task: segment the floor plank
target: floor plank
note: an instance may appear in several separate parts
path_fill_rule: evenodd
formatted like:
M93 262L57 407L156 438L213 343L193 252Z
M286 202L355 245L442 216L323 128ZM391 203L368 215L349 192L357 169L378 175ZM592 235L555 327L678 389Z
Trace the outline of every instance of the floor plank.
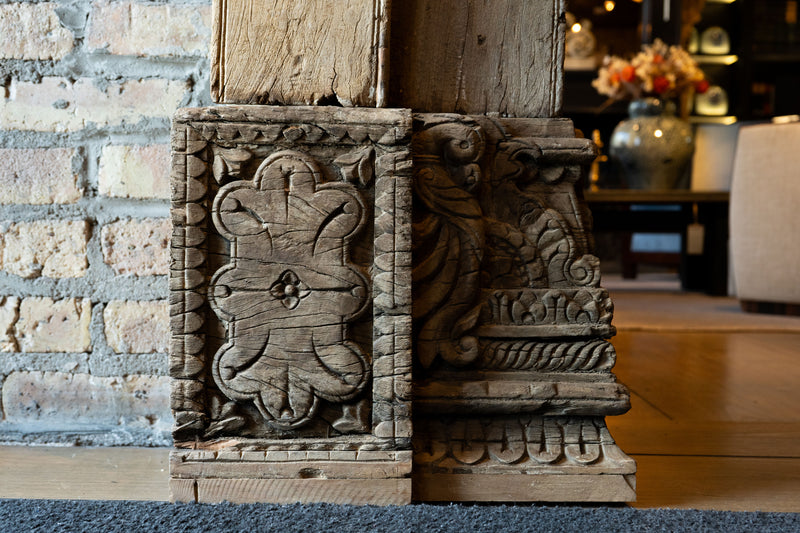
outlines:
M637 492L638 500L633 506L639 508L667 508L746 511L800 512L800 460L795 459L646 456L635 456L639 471L637 475Z
M752 422L800 422L800 396L797 392L800 381L800 335L781 333L682 333L622 332L612 340L619 356L614 372L634 393L642 398L650 405L673 420Z
M691 456L784 458L797 458L800 466L800 423L754 422L734 422L700 421L689 422L675 421L669 422L642 420L632 416L607 417L607 423L612 435L621 448L628 454Z
M135 500L165 501L169 499L168 450L164 448L102 448L3 446L0 450L0 498L50 499Z

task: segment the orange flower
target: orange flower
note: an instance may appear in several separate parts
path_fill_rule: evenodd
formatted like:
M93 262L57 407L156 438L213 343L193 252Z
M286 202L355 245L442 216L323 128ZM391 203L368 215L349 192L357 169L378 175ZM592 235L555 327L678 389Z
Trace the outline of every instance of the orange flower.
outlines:
M634 67L630 65L626 65L622 70L621 75L622 80L626 82L630 83L634 81L636 77L636 73Z
M618 56L606 56L595 80L591 84L600 93L617 100L634 99L644 96L658 96L662 98L676 98L689 89L697 89L699 93L707 89L707 85L699 83L704 79L704 75L688 52L678 46L670 46L657 39L653 44L643 46L642 50L629 60Z

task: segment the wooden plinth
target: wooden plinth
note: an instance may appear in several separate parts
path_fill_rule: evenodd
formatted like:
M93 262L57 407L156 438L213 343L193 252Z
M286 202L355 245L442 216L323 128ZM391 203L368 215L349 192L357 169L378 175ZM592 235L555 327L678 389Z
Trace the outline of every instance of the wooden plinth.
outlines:
M403 505L411 502L411 479L385 479L359 480L339 479L332 480L318 479L223 479L206 478L197 480L191 479L170 479L171 502L219 503L226 501L233 503L264 503L287 504L300 502L307 503L325 503L359 505Z
M528 502L631 502L636 500L635 474L577 475L555 474L527 474L505 475L475 474L437 474L419 473L413 477L413 498L417 501L439 502L443 501Z
M220 502L399 504L420 501L629 501L634 499L635 463L616 446L603 419L629 410L629 392L614 377L613 305L600 284L599 260L591 254L590 221L575 186L596 153L590 141L575 138L572 123L563 119L491 119L483 115L412 114L410 109L348 109L328 107L223 106L178 112L173 129L171 312L172 323L171 364L175 451L171 455L172 498L177 501Z

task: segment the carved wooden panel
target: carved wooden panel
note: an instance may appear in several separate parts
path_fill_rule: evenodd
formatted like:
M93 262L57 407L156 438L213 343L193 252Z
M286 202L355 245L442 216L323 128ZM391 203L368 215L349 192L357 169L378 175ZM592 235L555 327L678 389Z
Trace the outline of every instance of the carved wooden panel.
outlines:
M216 102L229 103L288 104L320 105L333 103L345 106L383 106L386 69L388 20L390 0L317 0L313 2L290 0L214 0L214 25L211 52L211 95Z
M474 472L513 473L526 466L560 466L564 471L585 472L587 467L616 469L616 473L629 473L633 462L622 453L616 445L602 418L532 417L521 419L514 417L495 417L491 418L449 418L433 423L424 420L420 425L421 438L417 440L415 459L420 468L452 473L466 466L473 467Z
M402 503L410 500L412 471L418 499L629 501L633 497L635 465L611 440L602 418L629 409L629 393L611 373L617 354L611 344L613 305L600 284L598 260L591 254L590 219L575 185L595 153L592 143L574 137L571 121L560 119L509 119L441 114L412 115L406 110L240 106L180 111L173 130L173 256L171 284L173 407L176 419L171 469L175 498L246 501L342 501L343 494L360 503ZM536 490L531 490L528 474L537 474ZM415 412L412 451L411 396Z
M551 117L557 115L561 107L564 34L564 0L407 0L396 3L392 11L391 52L391 69L389 89L389 105L410 108L419 112L452 112L468 114L496 113L502 116L537 117Z
M610 435L602 417L527 417L521 418L505 416L488 418L464 418L422 419L416 423L418 436L415 440L414 471L414 490L417 498L428 501L580 501L621 502L635 500L635 462L618 447Z
M575 138L569 121L558 119L505 119L439 114L415 114L414 154L415 164L414 192L419 206L415 213L414 311L417 360L424 369L505 366L512 368L607 370L613 365L613 349L602 343L582 343L578 349L558 348L558 341L612 337L615 329L611 326L612 308L607 292L600 288L599 262L590 252L586 211L578 199L575 187L583 166L593 158L594 148L590 141ZM525 339L525 343L509 344L504 340Z
M605 428L603 416L621 414L630 408L629 393L611 372L617 356L608 339L614 335L612 301L600 285L599 261L591 253L590 218L576 187L584 168L594 159L594 145L576 137L568 119L498 119L481 116L418 114L414 116L414 299L413 306L415 361L414 396L415 429L414 484L419 498L434 500L504 500L510 493L515 500L627 501L634 496L635 463L616 446ZM600 475L604 481L591 482L593 495L584 493L579 476ZM537 474L534 486L521 474Z
M173 478L234 478L251 472L254 477L317 478L407 478L410 472L411 317L411 206L410 113L400 110L367 110L333 108L223 107L179 111L173 130L173 224L171 287L172 342L170 351L176 447L199 450L172 454ZM297 461L311 461L312 465L299 469Z

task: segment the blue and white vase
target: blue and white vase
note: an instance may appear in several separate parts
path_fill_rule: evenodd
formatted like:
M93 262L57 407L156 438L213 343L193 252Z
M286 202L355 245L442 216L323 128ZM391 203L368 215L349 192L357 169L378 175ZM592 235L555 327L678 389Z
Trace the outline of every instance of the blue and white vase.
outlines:
M658 190L673 189L688 185L688 178L694 146L694 139L691 125L676 116L676 107L673 102L652 98L644 98L632 101L628 108L629 118L620 122L613 132L609 145L609 154L623 174L623 180L628 188Z

